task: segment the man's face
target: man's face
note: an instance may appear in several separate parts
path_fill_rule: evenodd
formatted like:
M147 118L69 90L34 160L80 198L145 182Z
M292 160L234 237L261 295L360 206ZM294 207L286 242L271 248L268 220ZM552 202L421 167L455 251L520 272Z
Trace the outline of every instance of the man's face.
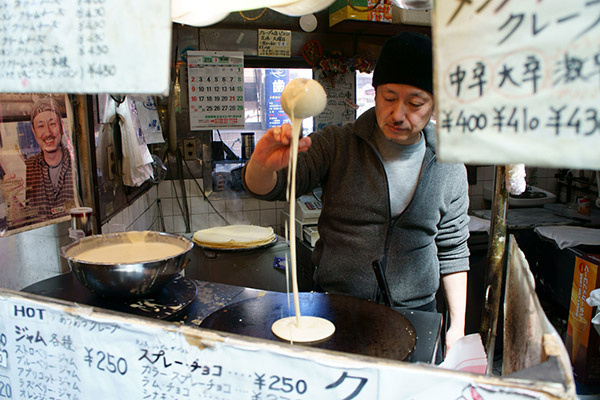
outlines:
M45 153L52 153L59 150L62 137L62 125L59 117L54 111L43 111L35 116L32 125L33 132L36 140L41 149Z
M380 85L376 88L375 103L375 110L378 125L386 138L396 143L404 145L415 144L420 138L420 133L430 120L433 112L433 96L428 92L413 86L402 84L389 83Z

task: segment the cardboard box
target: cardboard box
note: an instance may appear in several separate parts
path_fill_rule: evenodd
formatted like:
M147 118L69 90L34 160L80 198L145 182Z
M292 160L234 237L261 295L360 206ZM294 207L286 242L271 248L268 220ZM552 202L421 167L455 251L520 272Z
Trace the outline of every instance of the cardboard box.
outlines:
M345 20L353 20L379 22L389 23L393 23L393 6L390 0L384 0L376 7L368 11L364 11L376 4L377 0L350 0L351 6L349 4L348 0L336 0L329 8L329 27L333 26Z
M597 330L590 322L595 313L597 307L590 307L585 300L589 297L591 291L600 287L600 255L585 253L580 253L575 259L567 332L566 346L572 363L575 381L585 384L600 384L600 336Z

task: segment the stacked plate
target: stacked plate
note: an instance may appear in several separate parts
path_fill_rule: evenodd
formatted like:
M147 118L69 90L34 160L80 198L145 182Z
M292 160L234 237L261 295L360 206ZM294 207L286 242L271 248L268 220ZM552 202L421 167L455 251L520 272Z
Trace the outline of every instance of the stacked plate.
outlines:
M229 225L227 226L215 227L198 231L193 234L193 242L202 247L216 249L245 249L261 247L273 243L276 239L276 235L271 227L264 227L253 225Z

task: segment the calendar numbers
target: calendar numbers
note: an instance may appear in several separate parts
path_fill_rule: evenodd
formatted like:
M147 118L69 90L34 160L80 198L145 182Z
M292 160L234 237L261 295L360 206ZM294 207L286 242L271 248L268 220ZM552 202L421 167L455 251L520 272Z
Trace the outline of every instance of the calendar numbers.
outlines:
M242 52L215 52L191 51L187 53L190 115L190 126L192 130L200 130L212 128L243 128L245 123L244 116L243 56Z

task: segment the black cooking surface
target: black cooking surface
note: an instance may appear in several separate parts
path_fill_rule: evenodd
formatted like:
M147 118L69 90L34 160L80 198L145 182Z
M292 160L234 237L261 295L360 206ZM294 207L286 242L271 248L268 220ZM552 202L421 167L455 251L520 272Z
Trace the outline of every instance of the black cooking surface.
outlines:
M412 324L400 313L386 306L348 296L319 293L299 293L301 315L322 317L330 321L336 326L333 336L321 342L306 345L325 349L396 360L404 360L414 350L416 342L416 333ZM293 301L284 293L269 292L262 296L233 303L217 311L204 319L200 327L271 340L280 341L271 331L272 324L280 319L294 314Z
M95 294L83 286L72 273L68 273L36 283L24 289L25 292L56 298L125 313L151 318L163 320L173 319L184 310L196 299L197 289L194 281L179 276L157 293L146 298L133 299L105 297Z

